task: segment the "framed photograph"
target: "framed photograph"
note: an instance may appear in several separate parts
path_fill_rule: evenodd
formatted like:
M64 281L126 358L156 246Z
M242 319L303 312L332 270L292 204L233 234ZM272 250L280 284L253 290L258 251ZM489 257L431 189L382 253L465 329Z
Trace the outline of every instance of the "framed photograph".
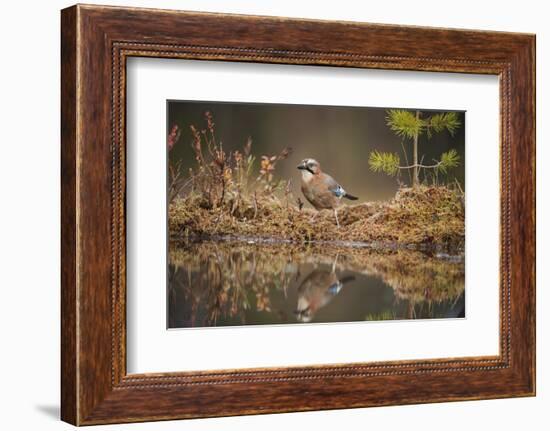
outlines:
M80 5L62 10L62 347L62 420L81 425L527 396L535 393L535 35Z

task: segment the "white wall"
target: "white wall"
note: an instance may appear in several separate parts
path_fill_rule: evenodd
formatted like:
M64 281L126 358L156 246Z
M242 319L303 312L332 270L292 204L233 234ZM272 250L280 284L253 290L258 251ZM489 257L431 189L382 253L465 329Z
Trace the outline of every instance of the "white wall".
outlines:
M70 429L58 420L59 373L59 9L72 4L64 0L3 2L0 18L2 61L0 68L0 197L0 251L1 255L0 286L4 295L1 301L0 399L1 403L0 426L4 429ZM549 405L550 400L549 345L549 319L543 312L550 304L550 296L544 292L544 285L549 283L550 272L542 264L549 259L550 231L541 221L550 217L548 191L550 184L550 171L540 168L550 161L550 150L543 143L549 140L550 126L544 120L550 116L549 77L550 28L544 2L535 0L486 2L465 0L456 2L396 0L387 2L362 2L351 0L332 2L284 0L255 1L221 0L171 1L135 0L113 2L104 0L100 3L150 7L362 21L386 23L529 32L537 33L538 191L538 348L538 396L533 398L273 415L103 427L95 428L164 430L173 429L203 430L242 429L355 429L464 430L486 427L502 430L545 429L550 422Z

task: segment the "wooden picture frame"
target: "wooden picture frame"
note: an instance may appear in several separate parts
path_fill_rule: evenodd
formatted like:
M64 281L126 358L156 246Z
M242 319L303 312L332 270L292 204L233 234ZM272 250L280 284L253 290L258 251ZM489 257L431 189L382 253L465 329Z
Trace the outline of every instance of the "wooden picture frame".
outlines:
M62 173L62 235L61 416L64 421L79 425L360 407L525 396L535 395L535 35L384 25L110 7L77 5L62 11L61 41ZM500 354L496 356L257 369L128 375L126 371L125 272L125 64L130 56L293 64L401 70L453 72L499 75L500 81L501 212L500 289Z

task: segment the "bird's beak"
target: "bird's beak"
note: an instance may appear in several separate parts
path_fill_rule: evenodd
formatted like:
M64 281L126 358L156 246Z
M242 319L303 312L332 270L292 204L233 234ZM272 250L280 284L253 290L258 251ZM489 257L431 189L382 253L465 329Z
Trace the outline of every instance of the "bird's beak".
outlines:
M297 169L302 170L306 169L306 166L303 164L301 164L297 166Z

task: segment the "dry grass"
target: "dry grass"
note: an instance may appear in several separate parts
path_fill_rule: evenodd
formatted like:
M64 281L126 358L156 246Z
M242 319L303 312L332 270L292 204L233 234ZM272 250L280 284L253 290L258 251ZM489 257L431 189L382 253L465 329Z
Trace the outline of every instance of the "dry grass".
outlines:
M238 210L229 211L225 205L210 209L201 204L201 200L192 196L182 199L176 199L169 207L169 221L171 240L177 242L222 237L291 240L300 242L313 241L347 241L401 245L439 246L445 248L461 249L464 244L464 209L461 195L456 191L449 188L441 187L421 187L416 190L410 189L400 189L392 200L384 202L373 202L350 206L346 205L339 208L340 229L336 225L331 211L321 211L312 222L316 210L300 209L294 205L272 197L257 199L251 202L242 198Z

